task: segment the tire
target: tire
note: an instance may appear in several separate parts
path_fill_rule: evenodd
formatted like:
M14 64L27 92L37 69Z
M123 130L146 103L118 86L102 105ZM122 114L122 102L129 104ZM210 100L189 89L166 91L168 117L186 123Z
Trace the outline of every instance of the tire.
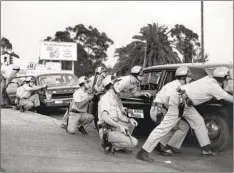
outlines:
M228 122L224 117L218 116L205 116L204 118L206 126L208 131L209 137L211 141L211 147L212 149L220 151L226 149L229 145L231 141L231 130Z

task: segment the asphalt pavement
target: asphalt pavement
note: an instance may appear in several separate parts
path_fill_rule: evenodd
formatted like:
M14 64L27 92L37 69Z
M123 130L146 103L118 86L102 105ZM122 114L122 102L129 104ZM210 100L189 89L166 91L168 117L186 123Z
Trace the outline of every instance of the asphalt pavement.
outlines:
M200 156L200 151L197 146L189 145L184 145L181 150L183 155L170 157L160 156L153 152L152 155L155 159L155 163L148 163L135 159L135 155L142 145L145 139L139 139L139 143L138 147L134 149L132 154L121 153L117 153L113 156L104 154L103 150L100 144L100 140L97 132L93 124L87 129L88 135L85 136L78 132L74 135L67 134L64 129L60 128L61 120L64 112L52 113L48 116L38 114L29 112L22 113L12 109L1 109L1 168L6 171L23 172L27 171L32 172L97 172L175 172L179 171L200 172L233 172L233 148L229 149L221 153L215 157L204 157Z

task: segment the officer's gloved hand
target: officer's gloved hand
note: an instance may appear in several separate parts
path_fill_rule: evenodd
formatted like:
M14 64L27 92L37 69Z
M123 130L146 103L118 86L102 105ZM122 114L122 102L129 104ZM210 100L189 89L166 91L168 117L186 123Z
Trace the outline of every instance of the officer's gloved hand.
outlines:
M95 97L94 96L93 94L89 94L88 97L89 100L91 100Z
M131 118L129 120L131 124L135 127L138 125L137 121L135 119Z
M152 97L150 96L152 95L148 92L144 92L144 96L148 98Z

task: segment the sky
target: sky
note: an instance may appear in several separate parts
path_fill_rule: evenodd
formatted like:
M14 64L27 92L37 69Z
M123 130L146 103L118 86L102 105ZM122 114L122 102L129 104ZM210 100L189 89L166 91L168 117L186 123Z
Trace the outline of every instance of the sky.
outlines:
M116 63L117 59L113 57L116 48L124 46L132 41L132 36L139 34L140 28L150 23L158 23L160 25L166 25L169 29L178 24L182 24L196 33L201 37L201 5L200 1L1 1L1 37L5 37L9 39L13 46L14 51L20 56L22 60L33 62L38 61L39 53L39 48L40 42L48 36L54 36L55 32L64 30L69 26L74 26L78 24L84 24L86 27L90 25L97 28L101 32L105 32L115 43L109 47L107 52L109 60L105 63L112 66ZM233 1L204 1L204 41L205 53L209 53L209 62L219 63L220 62L233 62Z

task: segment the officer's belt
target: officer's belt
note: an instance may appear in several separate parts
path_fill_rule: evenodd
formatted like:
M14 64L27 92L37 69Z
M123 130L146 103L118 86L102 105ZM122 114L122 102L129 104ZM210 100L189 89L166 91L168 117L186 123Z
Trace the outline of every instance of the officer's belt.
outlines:
M110 129L112 131L116 131L116 127L110 125L106 123L103 123L98 125L98 129L103 129L101 128L105 129L103 128Z

